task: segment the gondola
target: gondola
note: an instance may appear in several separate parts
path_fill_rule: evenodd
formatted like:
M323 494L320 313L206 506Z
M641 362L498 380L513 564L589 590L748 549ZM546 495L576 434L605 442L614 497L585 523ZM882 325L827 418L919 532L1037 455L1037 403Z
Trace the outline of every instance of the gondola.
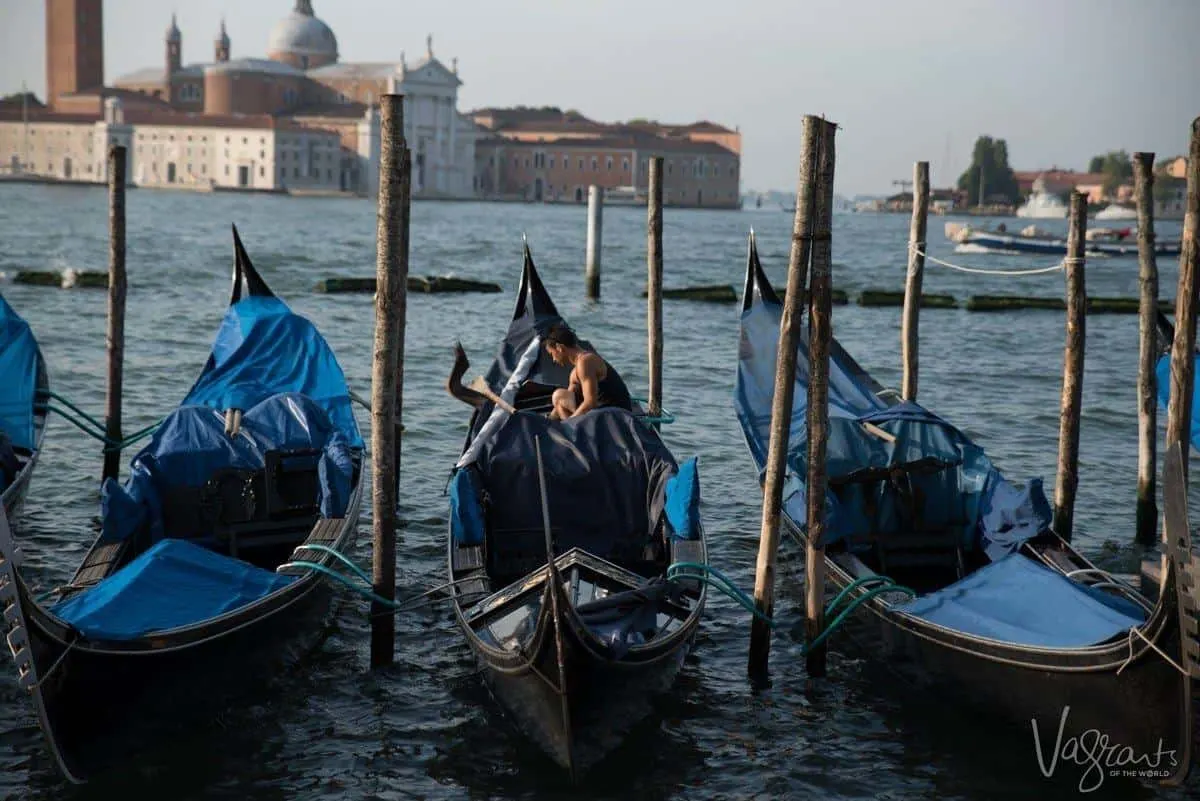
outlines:
M0 607L20 686L29 693L50 750L65 777L77 783L125 763L143 747L187 735L196 713L211 715L250 684L270 679L322 636L332 592L315 571L281 567L297 550L305 561L331 565L334 557L323 548L345 551L355 536L361 496L363 446L340 365L312 322L291 312L255 271L234 228L235 262L232 298L205 367L179 407L165 418L149 443L133 458L125 485L110 479L102 486L101 531L68 584L36 598L21 570L21 557L5 525L0 528Z
M515 310L498 355L483 378L480 391L466 390L459 381L468 364L461 351L450 381L451 394L475 404L464 448L451 476L448 557L455 615L492 693L521 730L576 779L621 743L633 726L650 716L653 698L670 687L696 634L706 596L703 582L666 576L671 565L706 564L706 546L699 514L699 485L696 459L678 464L641 409L599 408L565 421L548 420L553 389L568 385L569 368L556 365L541 346L541 336L562 319L544 288L527 247Z
M30 327L0 295L0 506L11 521L17 515L27 493L42 445L47 413L46 403L49 386L45 363Z
M1064 775L1074 770L1082 788L1097 777L1083 754L1101 738L1115 749L1099 752L1103 773L1142 770L1147 777L1177 784L1191 767L1192 679L1200 675L1196 665L1195 574L1187 525L1167 514L1168 528L1182 544L1170 561L1165 588L1155 603L1093 564L1051 530L1049 506L1036 479L1021 490L1009 483L964 433L914 402L905 402L873 379L834 339L830 354L827 525L823 554L830 588L864 598L862 631L853 631L869 658L878 658L904 685L930 688L941 702L992 712L988 716L1028 739L1036 731L1029 769ZM782 304L766 278L751 241L741 319L735 408L758 471L766 460ZM801 336L783 512L784 528L801 544L806 538L805 483L807 472L807 336ZM1187 515L1178 445L1165 481L1168 498Z

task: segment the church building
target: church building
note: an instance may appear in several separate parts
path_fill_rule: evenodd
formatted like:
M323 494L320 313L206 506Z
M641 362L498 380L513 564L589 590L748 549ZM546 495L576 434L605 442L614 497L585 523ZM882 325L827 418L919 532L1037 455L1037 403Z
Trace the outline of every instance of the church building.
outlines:
M311 0L301 0L272 28L263 57L234 57L233 40L223 21L212 41L211 61L184 62L184 34L173 14L164 36L164 63L118 77L109 87L104 83L102 0L46 0L47 52L47 102L0 103L0 165L69 180L102 180L104 142L128 139L131 182L143 185L176 184L183 187L374 193L378 181L379 97L387 92L404 94L405 136L413 155L415 197L471 197L474 191L475 125L457 112L458 74L456 58L447 66L434 55L432 37L427 37L424 55L410 64L401 51L396 62L360 63L341 61L337 37L315 14ZM87 130L54 130L86 123ZM49 140L63 143L56 149L43 144ZM76 141L81 152L66 153ZM11 127L20 113L21 130Z

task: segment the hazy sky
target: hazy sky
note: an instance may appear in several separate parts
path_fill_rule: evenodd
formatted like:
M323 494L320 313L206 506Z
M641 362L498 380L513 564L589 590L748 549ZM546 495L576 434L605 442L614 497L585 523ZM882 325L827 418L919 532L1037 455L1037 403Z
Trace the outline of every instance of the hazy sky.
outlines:
M1091 156L1109 149L1152 150L1163 156L1184 152L1191 119L1200 113L1200 0L574 0L455 0L448 2L377 0L313 0L314 10L334 29L343 61L386 61L424 53L426 33L433 33L435 54L444 61L459 57L461 111L487 105L559 105L604 121L644 116L677 123L710 118L743 132L743 188L794 188L801 116L820 113L839 123L836 182L842 194L891 192L893 179L910 178L914 159L930 160L934 185L948 184L966 167L977 134L1006 138L1014 168L1083 167ZM163 36L174 8L183 34L184 62L211 60L219 20L225 15L235 57L264 55L270 28L294 6L291 0L109 0L105 4L105 79L164 61ZM41 97L45 90L44 3L39 0L0 0L0 95L20 89L23 80Z

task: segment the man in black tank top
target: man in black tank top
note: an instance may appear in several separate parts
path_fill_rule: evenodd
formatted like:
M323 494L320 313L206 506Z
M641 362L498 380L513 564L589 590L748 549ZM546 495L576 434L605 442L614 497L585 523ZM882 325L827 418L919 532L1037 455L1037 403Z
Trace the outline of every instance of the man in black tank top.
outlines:
M564 419L583 414L592 409L613 406L632 411L632 401L627 388L617 371L595 352L582 348L574 332L566 324L554 324L542 342L553 361L559 365L572 367L568 388L555 390L552 397L553 409L550 415L552 419Z

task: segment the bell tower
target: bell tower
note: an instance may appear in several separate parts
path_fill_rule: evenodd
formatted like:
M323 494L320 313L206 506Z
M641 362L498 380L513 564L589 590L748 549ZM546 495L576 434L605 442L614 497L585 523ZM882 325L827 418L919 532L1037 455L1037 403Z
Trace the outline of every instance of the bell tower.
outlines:
M61 95L99 87L104 85L102 0L46 0L47 103L53 108Z
M177 25L176 17L173 13L171 23L166 33L166 73L168 77L180 70L182 59L181 53L182 39L181 32Z
M219 33L214 43L215 47L215 61L219 63L227 62L230 60L231 48L231 42L226 30L225 20L222 17Z

